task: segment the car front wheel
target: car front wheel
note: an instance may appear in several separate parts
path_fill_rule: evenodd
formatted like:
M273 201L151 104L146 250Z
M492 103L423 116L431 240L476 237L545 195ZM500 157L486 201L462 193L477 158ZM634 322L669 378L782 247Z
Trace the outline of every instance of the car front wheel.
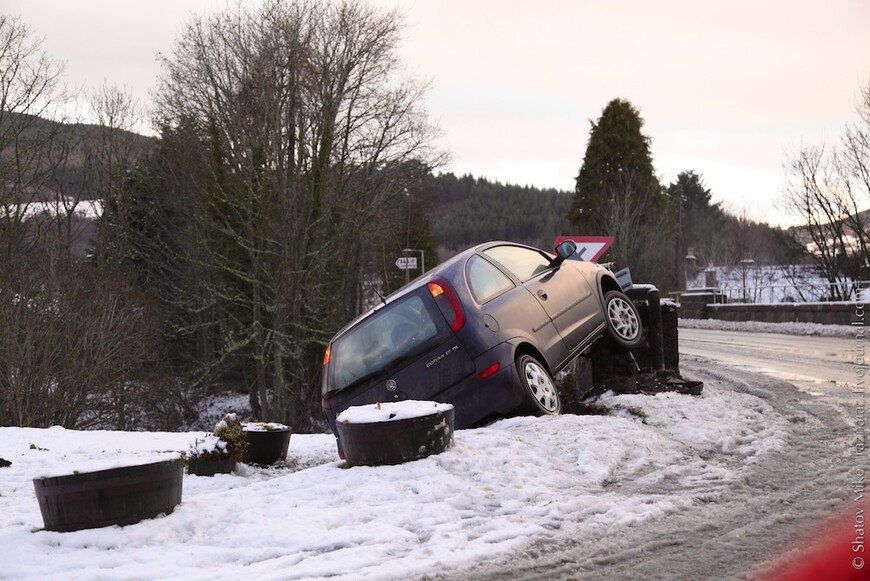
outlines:
M521 409L526 412L536 415L558 415L561 411L561 403L558 391L552 378L546 368L530 355L524 354L518 357L516 363L521 382L525 392L526 400L525 404Z
M604 295L605 313L607 324L607 336L611 343L616 347L622 350L631 350L639 347L643 339L641 322L639 313L633 302L623 293L616 291L609 291Z

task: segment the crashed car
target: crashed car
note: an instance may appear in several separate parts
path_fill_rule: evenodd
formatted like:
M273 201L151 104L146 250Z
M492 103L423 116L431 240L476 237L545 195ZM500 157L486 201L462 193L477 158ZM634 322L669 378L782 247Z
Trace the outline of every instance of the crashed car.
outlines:
M643 329L637 309L624 293L612 272L595 263L567 260L578 250L574 241L566 240L556 248L556 254L516 243L490 242L468 249L411 282L341 329L332 339L325 352L322 373L322 405L327 422L336 434L336 416L350 406L406 400L430 400L454 404L456 429L474 427L511 414L551 415L561 413L561 401L552 377L602 336L616 349L632 350L643 341Z

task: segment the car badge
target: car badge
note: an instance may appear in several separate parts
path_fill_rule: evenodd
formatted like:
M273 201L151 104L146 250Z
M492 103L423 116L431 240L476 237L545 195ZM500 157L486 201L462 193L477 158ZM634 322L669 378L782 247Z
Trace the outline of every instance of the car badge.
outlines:
M397 391L396 390L398 386L396 381L392 379L391 379L386 382L386 389L391 392Z

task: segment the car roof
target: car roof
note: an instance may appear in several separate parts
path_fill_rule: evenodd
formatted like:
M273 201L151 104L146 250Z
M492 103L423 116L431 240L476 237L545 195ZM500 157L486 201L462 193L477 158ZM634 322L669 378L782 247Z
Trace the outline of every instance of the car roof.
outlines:
M363 313L345 325L334 335L333 340L338 338L350 328L369 317L386 306L424 286L434 279L447 274L452 275L455 270L463 265L472 255L492 247L502 245L511 245L537 249L520 243L500 240L482 243L467 249L457 254L401 287L386 297L383 302Z

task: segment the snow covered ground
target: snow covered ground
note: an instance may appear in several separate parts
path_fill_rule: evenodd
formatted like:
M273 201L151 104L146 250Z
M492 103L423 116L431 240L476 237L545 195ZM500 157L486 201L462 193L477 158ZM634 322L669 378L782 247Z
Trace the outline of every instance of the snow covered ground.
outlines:
M790 335L849 338L854 339L856 331L855 327L848 325L828 325L813 323L803 323L793 322L773 323L757 321L726 321L711 319L689 319L683 318L679 320L679 328L705 329L763 333L776 333Z
M79 432L62 429L0 428L0 456L13 464L0 470L0 579L405 579L455 571L554 538L617 533L716 499L767 453L784 445L789 422L760 398L713 381L699 397L668 393L652 396L607 394L600 400L614 415L506 419L485 428L456 432L455 445L443 454L397 466L345 468L336 457L332 435L292 435L287 462L271 468L243 467L239 474L210 477L184 476L182 503L169 515L127 526L60 533L45 531L31 480L42 474L69 471L93 462L139 463L159 453L185 451L202 432L168 433Z

